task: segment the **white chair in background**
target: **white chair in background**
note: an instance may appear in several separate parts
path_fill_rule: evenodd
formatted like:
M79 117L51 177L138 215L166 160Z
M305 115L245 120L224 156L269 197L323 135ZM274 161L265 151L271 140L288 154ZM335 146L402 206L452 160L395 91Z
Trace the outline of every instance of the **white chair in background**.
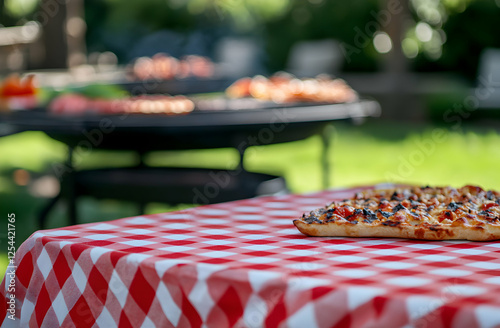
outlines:
M251 76L262 72L259 61L261 52L261 48L255 40L247 38L236 38L228 37L220 40L215 47L215 60L223 74L227 76L239 77L246 76Z
M488 48L483 51L480 57L478 70L477 85L473 92L472 96L474 96L479 104L478 108L483 109L500 109L500 49Z
M336 40L330 39L325 40L309 41L304 41L297 43L291 48L288 59L287 71L298 76L311 77L325 73L334 75L338 73L344 60L342 52L339 44Z

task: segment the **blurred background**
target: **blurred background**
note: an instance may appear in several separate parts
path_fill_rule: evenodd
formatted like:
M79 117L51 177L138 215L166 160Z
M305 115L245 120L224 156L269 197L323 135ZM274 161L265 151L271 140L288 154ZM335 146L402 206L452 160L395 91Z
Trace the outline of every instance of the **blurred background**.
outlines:
M500 0L488 0L278 0L0 0L0 74L3 79L12 73L36 72L42 98L73 85L89 85L126 79L131 64L138 58L164 52L178 59L189 54L203 56L215 63L219 75L236 78L285 71L300 76L313 76L323 73L342 78L363 97L374 99L382 106L382 116L362 122L342 122L333 125L328 160L332 172L327 187L359 185L386 182L457 186L473 184L489 189L500 189L500 135L500 24ZM8 127L0 122L0 241L0 268L7 267L7 213L15 213L17 220L16 241L17 247L38 228L36 219L43 206L59 192L59 183L53 166L66 160L67 146L40 132L9 133ZM320 160L322 143L318 135L303 140L275 145L250 147L244 165L248 171L284 176L291 192L298 193L316 191L323 189ZM150 166L202 167L228 169L228 163L236 163L239 155L234 148L205 150L157 151L146 154L143 160ZM80 222L92 222L138 215L135 204L113 200L98 200L84 196L78 207ZM99 151L95 150L78 163L77 169L128 166L137 162L136 154L125 151ZM47 227L58 227L67 224L67 208L60 202L49 217ZM150 202L144 206L144 213L155 213L193 206L189 204L174 206Z

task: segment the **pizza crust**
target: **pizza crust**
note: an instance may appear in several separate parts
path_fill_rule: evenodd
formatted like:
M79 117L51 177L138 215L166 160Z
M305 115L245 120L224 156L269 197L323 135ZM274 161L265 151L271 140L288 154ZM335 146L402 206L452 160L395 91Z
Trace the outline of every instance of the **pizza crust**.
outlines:
M465 225L457 226L442 226L436 227L428 224L418 225L413 225L406 223L402 223L397 226L385 226L378 222L371 224L360 222L357 224L353 224L347 221L343 222L309 223L299 220L292 221L299 231L308 236L327 236L350 237L377 237L402 238L428 240L459 240L482 241L490 241L500 239L500 226L469 226Z

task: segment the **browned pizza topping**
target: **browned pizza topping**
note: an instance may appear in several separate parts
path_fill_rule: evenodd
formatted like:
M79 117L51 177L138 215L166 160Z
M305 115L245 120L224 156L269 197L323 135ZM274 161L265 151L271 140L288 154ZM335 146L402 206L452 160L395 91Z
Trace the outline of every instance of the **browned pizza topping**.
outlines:
M308 224L317 223L325 223L335 221L345 221L355 224L359 222L370 224L379 224L394 227L404 223L409 223L413 225L430 224L431 230L441 226L471 225L480 227L486 223L500 225L500 193L491 190L486 192L482 188L475 186L467 186L457 189L450 187L437 187L433 188L427 186L423 187L396 188L389 190L372 190L356 193L353 199L345 199L339 202L333 202L321 209L303 215L302 220Z

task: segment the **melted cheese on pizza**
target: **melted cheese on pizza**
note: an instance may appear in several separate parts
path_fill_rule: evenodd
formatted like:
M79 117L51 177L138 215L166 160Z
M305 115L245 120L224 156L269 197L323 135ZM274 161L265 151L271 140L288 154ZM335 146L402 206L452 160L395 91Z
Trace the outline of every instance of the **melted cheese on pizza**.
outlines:
M334 202L324 207L303 215L302 220L307 223L320 223L339 222L357 224L361 222L365 224L380 224L387 226L395 227L403 223L407 223L416 226L424 224L431 227L450 226L473 226L478 227L486 225L500 226L500 193L493 191L486 191L479 187L473 186L467 186L457 189L450 187L422 187L400 188L381 190L370 190L358 193L351 199Z

